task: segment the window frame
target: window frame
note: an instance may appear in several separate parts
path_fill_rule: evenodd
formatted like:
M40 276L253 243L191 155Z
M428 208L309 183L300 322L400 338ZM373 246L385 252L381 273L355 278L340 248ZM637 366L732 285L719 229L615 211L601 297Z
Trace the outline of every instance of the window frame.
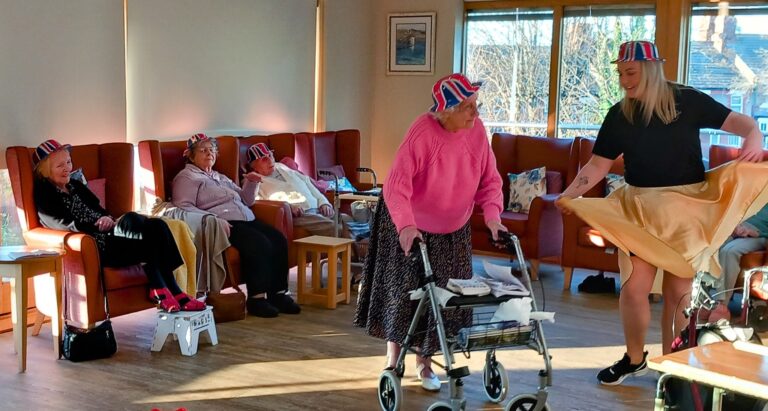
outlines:
M687 77L689 38L689 27L693 5L702 1L682 0L592 0L587 2L579 0L464 0L463 43L461 49L461 69L466 71L467 18L470 11L524 8L530 9L539 8L547 8L553 10L553 20L550 65L549 94L546 136L551 139L556 137L559 112L558 100L563 21L566 16L565 9L569 7L640 5L651 5L655 6L656 24L655 36L657 45L667 61L664 66L666 78L680 82ZM738 4L763 3L762 1L748 0L730 0L728 4Z

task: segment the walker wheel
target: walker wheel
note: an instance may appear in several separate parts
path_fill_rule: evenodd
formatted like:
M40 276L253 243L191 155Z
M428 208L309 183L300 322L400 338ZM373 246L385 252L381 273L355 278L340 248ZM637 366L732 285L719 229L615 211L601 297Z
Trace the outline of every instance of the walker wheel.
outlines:
M433 403L428 409L428 411L451 411L453 410L450 404L447 403L442 401L438 401L440 402Z
M505 411L531 411L535 409L538 402L536 395L530 394L520 394L512 398L510 402L505 409ZM545 403L541 409L543 411L549 411L549 406Z
M403 395L401 386L400 379L394 370L386 370L379 376L378 391L378 399L380 407L384 411L396 411L400 409Z
M483 382L488 400L494 403L499 403L504 400L507 394L509 383L508 375L502 364L494 360L491 362L486 362L483 372Z

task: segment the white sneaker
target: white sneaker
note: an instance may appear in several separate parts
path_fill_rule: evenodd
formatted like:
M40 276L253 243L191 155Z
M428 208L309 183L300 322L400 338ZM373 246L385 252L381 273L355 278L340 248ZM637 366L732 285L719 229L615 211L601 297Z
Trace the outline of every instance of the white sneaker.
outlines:
M429 377L422 377L422 372L426 366L423 364L418 364L416 369L418 378L421 382L422 388L427 391L434 392L440 391L441 387L441 383L440 379L436 376L434 372L430 372L431 376Z

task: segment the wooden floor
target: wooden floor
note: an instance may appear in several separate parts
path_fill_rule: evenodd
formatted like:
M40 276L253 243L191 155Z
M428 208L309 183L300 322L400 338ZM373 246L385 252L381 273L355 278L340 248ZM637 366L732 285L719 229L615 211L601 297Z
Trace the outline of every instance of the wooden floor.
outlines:
M351 325L354 307L342 305L336 310L308 307L298 316L282 315L275 319L248 318L244 321L217 325L219 345L213 347L202 342L196 357L180 356L179 345L169 339L161 353L149 351L154 328L154 309L113 319L120 350L112 359L83 363L54 360L50 343L50 325L45 325L39 337L29 337L28 368L26 374L18 374L11 333L0 335L0 410L175 410L181 406L189 410L378 410L376 389L377 379L384 362L384 344ZM620 387L602 387L594 379L597 371L619 359L625 350L617 311L617 295L562 293L562 272L556 266L543 266L541 278L546 296L546 310L556 311L556 324L545 324L545 333L553 360L553 385L550 389L549 403L551 410L651 410L656 377L652 374L628 380ZM543 366L543 359L531 349L500 351L499 358L510 374L510 395L536 391L537 371ZM486 403L481 374L483 355L481 351L468 360L457 356L459 365L468 364L473 374L464 381L468 410L501 410L503 404ZM447 385L437 395L423 391L416 380L414 358L407 358L404 380L404 410L425 410L433 401L449 398ZM654 319L648 338L650 356L660 355L658 320L661 304L655 302L652 306ZM576 270L574 288L589 272ZM535 284L541 305L541 289Z

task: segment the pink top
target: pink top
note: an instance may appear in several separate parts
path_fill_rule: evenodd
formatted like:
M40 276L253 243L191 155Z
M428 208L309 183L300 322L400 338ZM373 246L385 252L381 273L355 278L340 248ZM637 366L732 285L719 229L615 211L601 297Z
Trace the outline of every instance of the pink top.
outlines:
M432 233L451 233L463 227L470 217L476 202L483 210L485 221L500 221L503 198L501 188L502 180L496 168L496 161L489 144L483 123L478 117L472 128L451 132L444 130L436 119L427 113L417 118L411 126L396 155L392 169L384 186L383 195L398 233L407 226L414 225L421 230Z

